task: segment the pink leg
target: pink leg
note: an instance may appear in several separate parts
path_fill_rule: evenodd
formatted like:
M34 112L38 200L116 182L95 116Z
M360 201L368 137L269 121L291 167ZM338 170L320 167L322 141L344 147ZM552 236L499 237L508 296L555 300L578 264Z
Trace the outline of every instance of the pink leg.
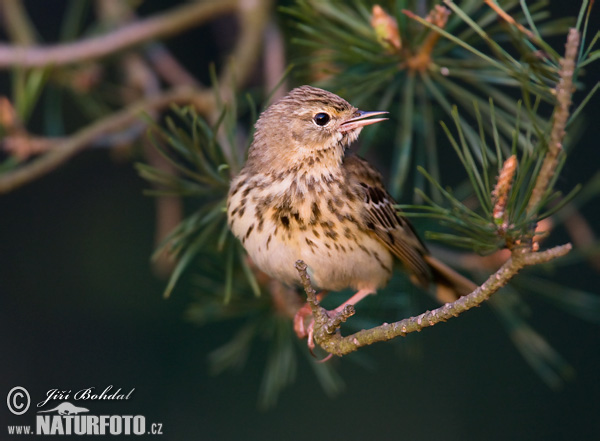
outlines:
M375 289L361 289L345 302L339 306L333 311L336 313L340 312L348 305L354 305L356 304L369 295L375 293Z

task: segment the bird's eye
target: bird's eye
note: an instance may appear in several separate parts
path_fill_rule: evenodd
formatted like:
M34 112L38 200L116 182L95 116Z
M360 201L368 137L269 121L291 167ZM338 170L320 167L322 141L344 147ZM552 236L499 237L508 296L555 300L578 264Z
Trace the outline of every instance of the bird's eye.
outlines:
M319 126L325 126L330 120L330 116L326 113L320 112L322 113L317 113L313 118L315 123Z

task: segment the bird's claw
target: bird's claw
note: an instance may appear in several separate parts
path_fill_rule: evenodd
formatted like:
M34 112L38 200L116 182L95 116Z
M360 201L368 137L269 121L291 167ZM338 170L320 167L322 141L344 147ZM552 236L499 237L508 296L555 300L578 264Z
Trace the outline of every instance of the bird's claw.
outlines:
M299 339L307 338L307 344L309 351L313 357L316 357L314 350L316 346L314 339L314 329L315 323L310 306L308 303L300 308L294 317L293 321L294 325L294 329ZM328 361L332 356L334 354L328 354L325 358L319 361L320 363Z
M296 313L294 317L293 322L294 330L300 339L306 338L308 335L308 328L314 321L312 317L312 311L309 304L305 303ZM306 322L307 318L311 318L308 327Z
M308 339L307 344L309 351L313 357L317 358L317 357L314 352L315 345L314 336L314 320L311 320L311 321L308 327ZM333 354L329 353L326 357L317 361L318 363L322 363L326 362L332 358Z

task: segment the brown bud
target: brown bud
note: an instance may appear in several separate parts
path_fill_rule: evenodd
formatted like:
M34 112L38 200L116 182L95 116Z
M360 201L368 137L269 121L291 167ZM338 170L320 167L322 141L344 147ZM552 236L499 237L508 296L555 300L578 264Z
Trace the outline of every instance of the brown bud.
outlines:
M441 5L436 5L429 13L426 18L426 22L427 21L441 28L444 28L447 22L448 18L450 14L450 10L445 7Z
M378 40L384 47L393 51L398 51L401 49L402 45L396 19L390 15L380 6L376 4L373 7L372 12L371 25L374 29Z
M14 130L17 126L20 126L20 124L14 107L8 98L4 96L0 96L0 126L4 128L5 130L10 132Z
M504 230L507 228L507 213L505 212L508 199L508 195L512 187L513 180L517 165L517 159L514 154L505 161L498 177L497 183L493 191L492 195L494 203L493 216L495 223Z

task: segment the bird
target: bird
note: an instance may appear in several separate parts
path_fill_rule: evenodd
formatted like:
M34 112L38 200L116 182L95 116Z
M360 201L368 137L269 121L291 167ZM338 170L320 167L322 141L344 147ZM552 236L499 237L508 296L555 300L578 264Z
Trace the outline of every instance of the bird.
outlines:
M255 124L255 131L245 164L231 182L227 202L227 216L229 228L240 241L253 262L262 272L289 286L300 285L301 281L294 262L301 260L306 263L313 284L325 292L350 288L357 291L335 310L354 305L387 284L393 273L395 261L399 261L413 283L427 291L434 285L437 298L445 304L473 291L476 285L431 255L411 224L395 206L395 202L385 188L381 174L364 159L348 151L364 127L388 120L386 111L361 111L334 93L307 85L294 89L263 112ZM308 335L303 324L307 309L295 318L295 330L301 338Z

